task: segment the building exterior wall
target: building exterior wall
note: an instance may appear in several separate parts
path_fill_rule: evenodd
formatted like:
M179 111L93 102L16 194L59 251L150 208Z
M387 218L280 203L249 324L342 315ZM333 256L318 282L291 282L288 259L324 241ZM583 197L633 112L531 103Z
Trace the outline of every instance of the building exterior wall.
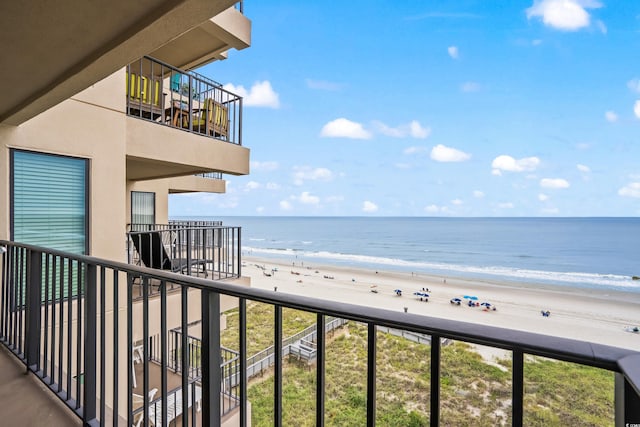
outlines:
M17 127L0 125L0 162L2 173L2 184L0 190L0 238L10 239L10 149L21 149L44 153L84 158L89 160L89 253L94 256L120 261L124 261L124 237L125 211L117 206L124 206L126 166L125 157L125 134L124 95L118 101L116 94L123 94L122 76L116 73L69 99L46 111ZM122 235L123 239L114 239L113 235Z

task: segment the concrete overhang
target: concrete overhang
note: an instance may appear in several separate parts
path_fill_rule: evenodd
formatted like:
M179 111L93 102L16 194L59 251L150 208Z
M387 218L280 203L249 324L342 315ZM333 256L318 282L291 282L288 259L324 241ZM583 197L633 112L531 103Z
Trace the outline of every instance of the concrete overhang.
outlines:
M168 186L170 194L187 193L195 192L218 193L222 194L226 192L226 181L222 179L214 179L197 176L181 176L183 177L167 178Z
M227 59L227 51L232 48L239 50L249 47L251 40L251 21L235 8L231 7L194 28L149 54L149 56L181 69L190 70L217 60Z
M32 2L0 1L0 43L3 47L0 60L0 124L18 125L103 79L134 60L152 52L204 24L208 25L210 19L232 7L235 0L147 0L75 1L71 0L49 1L38 0Z
M249 171L249 160L250 150L242 146L143 120L127 116L126 131L126 179L136 181L192 175L206 171L215 171L232 175L247 175Z

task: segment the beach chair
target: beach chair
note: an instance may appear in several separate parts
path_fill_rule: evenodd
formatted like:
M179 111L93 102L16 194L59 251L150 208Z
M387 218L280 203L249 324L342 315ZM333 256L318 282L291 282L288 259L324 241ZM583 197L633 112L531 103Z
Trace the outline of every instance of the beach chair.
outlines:
M174 272L184 273L185 270L190 271L194 267L201 267L205 277L209 276L206 269L207 260L197 259L193 259L189 260L181 258L172 258L168 255L158 230L146 233L135 233L130 235L140 260L146 267Z

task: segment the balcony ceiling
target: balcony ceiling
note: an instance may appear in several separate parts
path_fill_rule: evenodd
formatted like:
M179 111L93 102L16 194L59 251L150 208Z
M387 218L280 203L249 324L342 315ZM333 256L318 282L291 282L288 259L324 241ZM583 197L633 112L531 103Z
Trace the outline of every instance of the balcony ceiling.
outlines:
M231 7L190 30L156 50L149 55L166 63L182 69L189 70L206 64L212 61L226 59L227 52L231 47L240 50L250 46L251 32L251 22L237 9Z
M106 77L137 58L156 50L202 24L208 25L212 18L234 5L234 0L141 0L79 1L67 0L53 1L37 0L32 2L0 1L0 43L3 47L0 60L0 124L18 125Z

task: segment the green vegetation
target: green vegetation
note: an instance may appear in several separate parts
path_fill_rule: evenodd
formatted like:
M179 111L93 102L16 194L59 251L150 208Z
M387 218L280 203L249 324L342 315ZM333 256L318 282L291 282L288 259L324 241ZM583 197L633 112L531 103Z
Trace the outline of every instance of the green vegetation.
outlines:
M524 426L558 426L575 425L594 426L613 425L613 402L614 374L603 370L537 357L526 357L525 366ZM500 360L496 365L487 363L466 343L456 342L441 348L441 426L482 426L511 425L511 359ZM377 424L383 426L429 426L430 372L430 346L416 343L378 331L377 338ZM361 426L366 416L367 327L351 321L347 326L328 336L326 359L325 418L327 426ZM315 367L293 360L285 362L283 377L283 425L315 426ZM263 377L252 379L249 385L249 399L252 405L252 423L254 427L273 425L273 376L266 372ZM273 307L252 303L248 309L249 328L248 341L251 355L273 343ZM283 310L284 337L289 336L314 323L316 315L292 310ZM237 312L229 316L227 330L223 342L231 348L237 348Z

